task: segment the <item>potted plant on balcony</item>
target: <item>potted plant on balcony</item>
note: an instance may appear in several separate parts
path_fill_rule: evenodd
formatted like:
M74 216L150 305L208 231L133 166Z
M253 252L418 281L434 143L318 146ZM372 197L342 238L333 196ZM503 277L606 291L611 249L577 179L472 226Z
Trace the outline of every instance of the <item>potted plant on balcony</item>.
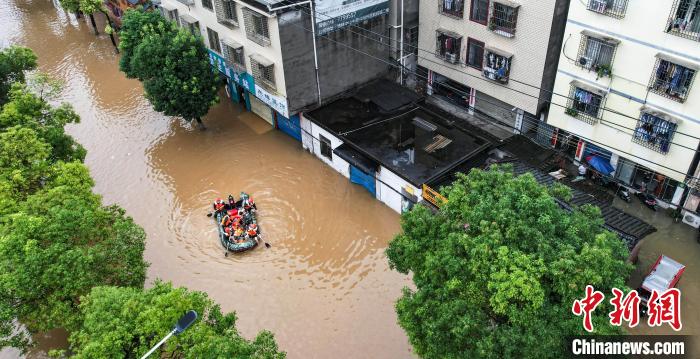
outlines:
M598 79L605 76L612 77L611 65L604 64L602 65L597 65L595 66L595 70L597 74L597 79Z
M579 111L573 108L566 108L565 113L570 116L575 117L577 117Z
M489 18L488 29L492 31L496 30L497 25L496 27L495 18L493 17Z

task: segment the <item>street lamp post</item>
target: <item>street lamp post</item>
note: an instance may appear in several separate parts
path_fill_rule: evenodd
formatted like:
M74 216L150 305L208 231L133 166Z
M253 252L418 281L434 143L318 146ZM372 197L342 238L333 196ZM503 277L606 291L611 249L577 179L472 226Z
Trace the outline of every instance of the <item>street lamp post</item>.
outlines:
M181 317L176 324L175 328L168 334L159 342L145 354L140 359L145 359L155 351L169 339L172 335L176 335L181 333L189 327L197 318L197 314L195 310L190 310Z

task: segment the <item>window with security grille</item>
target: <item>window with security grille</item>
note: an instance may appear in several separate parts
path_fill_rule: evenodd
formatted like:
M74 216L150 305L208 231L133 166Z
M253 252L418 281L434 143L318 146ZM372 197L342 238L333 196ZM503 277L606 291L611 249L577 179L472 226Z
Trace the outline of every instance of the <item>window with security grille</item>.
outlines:
M577 63L578 66L597 72L601 76L610 76L611 74L612 63L616 47L615 45L604 40L582 34Z
M592 11L609 16L617 18L622 18L625 16L627 5L627 0L587 0L586 6L588 10Z
M213 10L212 0L201 0L202 6L207 9L213 11L214 9Z
M667 24L666 31L679 36L695 40L700 40L700 0L675 0Z
M676 130L677 125L675 122L650 113L643 112L636 126L633 137L633 142L662 153L667 153L669 149L674 134Z
M181 15L180 18L180 22L181 26L185 28L191 33L196 36L201 36L200 32L199 23L189 15Z
M664 59L659 58L652 74L649 86L649 91L680 102L684 102L686 100L694 79L695 70L683 66Z
M250 56L252 74L255 81L256 85L261 84L265 88L269 90L274 91L276 88L274 73L274 64L268 64L262 63L254 56Z
M511 37L515 34L518 15L518 7L511 6L494 1L489 25L489 29L497 33L507 37Z
M215 11L217 18L218 22L225 25L229 27L238 27L238 19L236 9L236 3L232 0L215 0Z
M589 90L573 86L572 86L567 105L566 114L590 124L595 124L600 117L600 111L602 106L603 98L602 96Z
M244 51L242 46L235 46L237 47L230 46L224 43L223 48L224 56L227 66L234 68L237 72L246 72L246 68L244 56Z
M467 58L466 63L467 65L481 70L483 66L484 49L485 43L471 38L468 38Z
M470 13L470 20L486 25L487 24L489 8L489 0L471 0Z
M221 53L221 45L220 45L218 33L209 28L207 28L207 32L209 43L209 48L218 53Z
M487 78L504 84L508 82L509 78L509 73L512 61L512 57L503 55L492 50L486 50L483 67L483 76Z
M462 18L464 9L464 0L438 0L438 8L440 13L451 17Z
M456 34L444 31L438 30L436 33L436 56L443 59L448 62L453 64L457 64L460 60L461 46L462 38Z
M408 53L412 53L416 55L418 54L418 26L414 26L407 29L406 34L405 43L405 47L404 51L408 54Z
M245 8L244 10L243 8L245 29L247 37L251 40L263 46L268 46L270 43L267 17L252 10Z

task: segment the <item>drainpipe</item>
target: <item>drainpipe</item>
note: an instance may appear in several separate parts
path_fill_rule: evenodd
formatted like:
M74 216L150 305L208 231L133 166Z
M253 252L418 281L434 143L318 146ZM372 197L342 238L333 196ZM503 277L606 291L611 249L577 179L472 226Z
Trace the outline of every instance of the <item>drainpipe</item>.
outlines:
M400 18L396 20L396 11L390 11L390 22L393 24L389 26L393 31L394 36L399 36L400 49L398 49L399 55L398 57L400 65L400 82L403 86L404 60L404 0L396 0L401 2L399 6L400 10ZM395 50L395 46L396 40L394 39L391 43L393 52ZM400 28L400 33L396 30ZM396 25L397 21L400 24ZM396 5L393 5L395 9Z
M298 2L296 3L273 8L268 5L267 6L269 12L272 12L292 7L296 7L300 5L308 4L310 8L311 26L313 41L314 64L318 95L318 103L320 107L322 101L320 84L318 63L317 54L316 36L315 27L315 9L313 4L313 0L308 0L306 1Z
M400 34L400 56L400 84L403 85L404 62L404 6L404 0L400 0L400 5L401 3L400 9L401 13L400 14L400 25L401 29Z

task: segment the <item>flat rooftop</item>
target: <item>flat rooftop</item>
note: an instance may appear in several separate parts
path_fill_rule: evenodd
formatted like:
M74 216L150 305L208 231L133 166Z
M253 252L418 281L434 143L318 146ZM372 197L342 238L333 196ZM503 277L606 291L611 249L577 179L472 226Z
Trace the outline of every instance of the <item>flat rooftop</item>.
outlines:
M441 175L490 148L491 142L475 133L469 133L453 126L451 122L426 108L416 104L420 97L413 92L389 81L383 80L370 83L345 97L305 114L312 121L341 139L360 153L394 172L415 186L420 186Z

